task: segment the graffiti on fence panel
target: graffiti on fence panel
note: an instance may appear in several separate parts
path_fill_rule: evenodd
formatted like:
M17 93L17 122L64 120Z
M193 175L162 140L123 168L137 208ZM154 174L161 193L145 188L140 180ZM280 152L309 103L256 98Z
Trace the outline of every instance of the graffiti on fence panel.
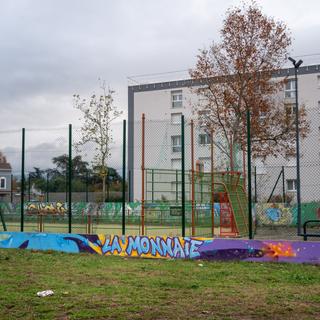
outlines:
M45 214L52 215L56 214L63 215L67 213L67 207L66 203L60 202L30 202L26 204L26 213L29 214Z
M280 225L287 226L294 225L296 221L296 211L293 207L289 207L283 204L276 204L266 203L264 204L257 204L255 208L255 213L258 226L259 225L275 225L282 226Z

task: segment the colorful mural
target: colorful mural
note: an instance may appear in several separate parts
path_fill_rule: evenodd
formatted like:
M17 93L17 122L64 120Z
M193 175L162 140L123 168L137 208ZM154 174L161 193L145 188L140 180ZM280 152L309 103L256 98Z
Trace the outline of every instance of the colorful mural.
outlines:
M26 214L58 214L63 215L67 213L67 203L59 202L30 202L26 204L26 206L25 210Z
M295 226L297 223L297 207L294 205L290 205L279 203L258 203L253 208L254 217L257 226ZM72 215L95 215L118 218L122 217L122 203L112 202L100 203L72 202ZM166 202L160 203L147 203L145 207L145 217L155 220L158 218L161 223L171 223L175 218L179 219L181 212L179 207ZM63 215L68 213L68 204L65 202L25 202L25 214L36 214L40 213L50 215ZM316 202L302 203L301 208L303 221L309 220L320 219L320 203ZM141 202L130 202L126 204L126 209L127 216L131 218L131 222L138 221L141 214ZM200 219L211 221L211 205L206 203L202 204L197 203L195 207L197 217ZM1 202L0 206L4 214L20 215L20 204L16 204ZM220 204L215 202L214 207L215 223L217 228L219 226L220 208ZM186 202L186 216L187 222L190 222L191 216L191 204Z
M287 206L281 203L266 203L262 204L257 204L255 208L255 214L256 220L258 225L265 225L290 226L294 226L297 220L296 209L293 207Z
M255 205L254 209L256 220L258 226L296 226L297 222L297 207L295 204L291 205L280 203L261 203ZM320 202L310 202L306 203L301 203L301 211L302 221L311 220L315 220L320 219Z
M215 260L224 260L261 261L265 262L269 261L284 262L320 264L320 242L269 241L228 239L165 237L129 236L86 235L80 234L56 234L34 233L6 232L0 232L0 248L32 249L33 250L52 250L73 253L85 252L94 254L105 255L116 255L130 257L157 258L168 259L173 258Z

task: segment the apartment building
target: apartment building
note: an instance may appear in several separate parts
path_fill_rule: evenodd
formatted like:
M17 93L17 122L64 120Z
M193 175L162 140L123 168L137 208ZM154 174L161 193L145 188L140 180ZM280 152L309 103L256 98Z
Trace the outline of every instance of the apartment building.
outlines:
M181 129L180 120L183 113L187 121L185 137L186 151L186 169L191 169L190 150L191 140L190 133L190 119L197 119L193 112L193 106L199 103L199 97L193 92L192 88L199 86L199 82L190 79L184 80L152 83L128 86L128 167L130 175L130 200L141 199L141 182L142 130L141 121L143 112L146 118L145 133L145 168L166 169L181 169ZM307 117L310 123L310 135L301 142L301 194L303 202L320 201L320 65L301 66L298 73L299 95L299 105L305 105L307 112ZM274 191L274 195L282 194L284 188L286 194L294 198L296 191L296 162L294 154L289 156L269 157L264 161L256 158L253 162L256 174L256 186L258 200L265 201L271 192L283 167L285 174L280 178ZM205 171L210 171L210 137L196 125L194 136L194 147L195 161L202 164ZM294 68L280 69L274 74L275 78L287 78L288 80L283 89L283 98L294 113L295 107L295 91ZM226 160L223 154L219 152L219 148L215 148L214 161L216 170L225 169ZM243 160L239 154L239 163ZM216 143L219 137L215 136Z

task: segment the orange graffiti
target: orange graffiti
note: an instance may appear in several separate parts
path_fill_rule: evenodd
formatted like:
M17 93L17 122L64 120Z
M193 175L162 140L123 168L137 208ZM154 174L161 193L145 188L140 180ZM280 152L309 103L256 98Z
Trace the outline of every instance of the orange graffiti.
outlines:
M277 258L282 257L294 257L297 255L296 254L293 250L290 244L282 243L280 242L276 244L272 243L265 243L265 245L262 249L266 256L277 259Z

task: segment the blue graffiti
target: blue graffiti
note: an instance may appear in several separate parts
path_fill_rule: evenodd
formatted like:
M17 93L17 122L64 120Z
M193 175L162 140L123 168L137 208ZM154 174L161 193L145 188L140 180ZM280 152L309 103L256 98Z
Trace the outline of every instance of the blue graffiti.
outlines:
M274 222L278 222L280 220L281 216L281 210L277 208L269 208L266 210L266 214L269 219Z
M183 243L181 243L181 239L178 237L171 238L171 237L164 238L160 237L152 238L140 236L128 236L128 244L126 250L127 255L131 256L134 251L140 256L143 254L150 254L155 257L157 254L162 257L179 258L194 258L200 256L198 249L202 245L204 241L188 238L184 238Z

